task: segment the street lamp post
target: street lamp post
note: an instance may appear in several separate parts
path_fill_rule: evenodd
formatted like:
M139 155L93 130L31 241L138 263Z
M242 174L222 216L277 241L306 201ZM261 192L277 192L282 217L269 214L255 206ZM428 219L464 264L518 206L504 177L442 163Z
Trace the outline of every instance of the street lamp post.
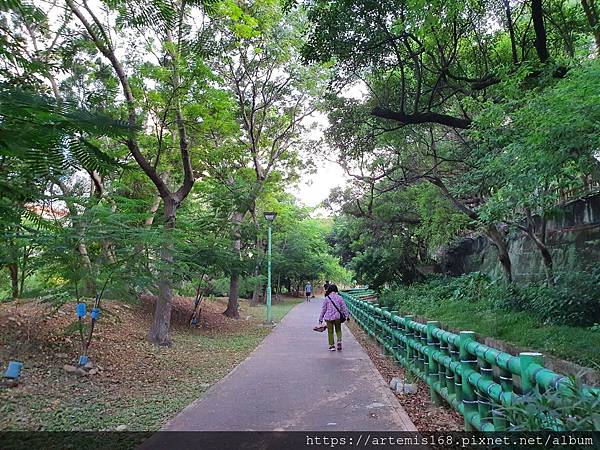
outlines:
M270 325L273 323L272 316L271 283L271 266L272 244L272 224L275 219L277 214L274 212L265 212L264 215L269 224L268 229L268 268L267 291L266 293L267 297L267 315L266 324Z

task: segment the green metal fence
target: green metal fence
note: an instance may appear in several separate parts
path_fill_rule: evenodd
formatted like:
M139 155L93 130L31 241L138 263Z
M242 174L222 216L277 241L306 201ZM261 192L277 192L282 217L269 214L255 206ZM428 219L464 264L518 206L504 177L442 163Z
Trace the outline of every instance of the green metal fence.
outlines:
M374 291L362 289L353 289L341 293L350 311L357 323L403 366L426 382L429 388L431 400L434 404L440 404L443 399L463 416L465 431L502 431L507 429L507 422L501 407L511 405L517 397L539 390L543 392L549 389L567 392L572 392L572 380L543 367L543 357L541 353L522 352L517 357L477 342L472 331L463 331L457 334L440 329L438 321L429 321L425 324L414 320L412 315L399 316L396 311L372 303L377 297Z

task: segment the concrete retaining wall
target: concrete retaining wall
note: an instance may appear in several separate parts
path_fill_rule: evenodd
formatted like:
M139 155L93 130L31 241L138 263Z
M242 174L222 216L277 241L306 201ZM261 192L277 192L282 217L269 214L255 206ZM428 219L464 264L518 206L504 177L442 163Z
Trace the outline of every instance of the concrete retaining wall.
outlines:
M600 194L598 193L562 205L547 223L547 244L552 254L556 274L580 270L591 264L600 262ZM452 275L458 275L475 271L481 271L500 278L502 273L498 260L496 247L484 236L474 236L460 240L456 245L442 250L438 257L442 271ZM524 232L515 232L509 236L509 248L515 281L524 282L544 279L544 265L540 254L535 245Z

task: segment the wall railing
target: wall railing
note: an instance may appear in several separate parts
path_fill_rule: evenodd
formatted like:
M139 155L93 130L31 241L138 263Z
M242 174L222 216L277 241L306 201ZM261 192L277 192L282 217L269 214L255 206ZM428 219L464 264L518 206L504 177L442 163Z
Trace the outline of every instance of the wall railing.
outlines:
M477 342L474 331L461 331L458 335L441 329L437 321L417 322L412 315L401 316L395 311L373 302L377 297L374 291L363 289L353 289L341 293L353 317L360 326L383 346L387 354L392 355L400 364L427 383L432 403L439 405L444 400L463 416L465 431L503 431L510 428L503 410L518 398L538 390L542 392L552 389L568 394L574 390L571 378L556 373L544 367L542 353L522 352L517 357ZM586 393L599 395L599 389L587 388Z

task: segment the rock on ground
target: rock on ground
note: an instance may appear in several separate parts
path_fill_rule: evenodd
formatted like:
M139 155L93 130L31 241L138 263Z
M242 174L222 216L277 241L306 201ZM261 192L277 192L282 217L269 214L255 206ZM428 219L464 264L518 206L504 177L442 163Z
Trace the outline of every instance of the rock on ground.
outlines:
M65 364L62 369L68 373L73 373L77 372L78 368L76 366Z

